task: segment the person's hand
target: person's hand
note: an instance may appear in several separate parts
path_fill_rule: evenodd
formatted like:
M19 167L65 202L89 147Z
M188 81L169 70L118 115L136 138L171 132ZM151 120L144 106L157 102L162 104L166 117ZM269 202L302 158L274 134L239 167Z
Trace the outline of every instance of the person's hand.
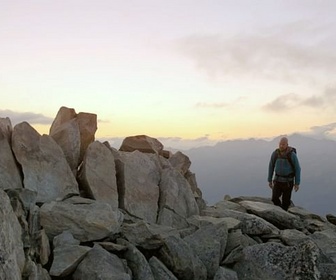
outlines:
M295 192L297 192L299 189L299 185L295 184L294 187Z
M269 182L269 186L272 190L273 186L273 182Z

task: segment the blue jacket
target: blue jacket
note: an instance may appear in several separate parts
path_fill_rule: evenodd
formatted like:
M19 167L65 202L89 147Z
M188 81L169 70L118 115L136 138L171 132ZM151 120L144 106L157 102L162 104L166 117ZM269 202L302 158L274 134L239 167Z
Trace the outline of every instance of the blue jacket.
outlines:
M268 174L268 182L272 182L272 180L283 182L290 181L294 180L294 184L300 185L301 175L301 168L296 153L292 152L292 148L288 147L286 154L282 156L278 154L278 149L273 152L269 163ZM295 168L295 172L287 158L287 153L290 153L291 159L293 164ZM276 158L277 155L277 160Z

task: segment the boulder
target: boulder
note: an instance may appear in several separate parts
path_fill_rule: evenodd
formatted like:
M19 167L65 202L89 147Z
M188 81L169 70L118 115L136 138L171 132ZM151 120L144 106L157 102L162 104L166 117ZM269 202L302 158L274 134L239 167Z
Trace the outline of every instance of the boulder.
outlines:
M118 208L118 190L116 176L116 169L113 154L105 145L97 141L93 141L88 147L81 166L78 176L81 191L89 198L108 203L114 208Z
M12 127L9 118L0 118L0 178L0 189L4 190L13 189L23 188L21 174L15 158L12 151L11 146L11 141Z
M177 228L183 228L188 226L186 219L190 216L199 214L199 209L192 192L189 184L180 172L173 168L166 168L162 171L162 175L160 183L160 194L158 223L164 225L171 226Z
M23 243L21 237L22 230L17 218L13 211L11 206L10 201L7 195L4 191L0 189L0 265L1 279L21 280L21 276L24 268L25 262L25 257L23 247Z
M12 145L14 153L19 163L21 164L24 178L24 188L37 192L37 202L42 203L64 198L67 195L79 193L77 182L65 158L63 151L53 139L53 138L47 135L40 136L37 131L26 122L22 122L14 127L12 138Z
M154 278L154 279L167 280L178 280L172 272L156 257L154 256L149 259L149 264L153 274Z
M318 269L318 265L321 257L319 249L312 241L308 240L295 246L286 246L282 244L269 242L270 243L258 244L244 248L243 252L243 256L232 268L237 272L238 278L243 280L276 279L320 279L320 274Z
M126 246L127 248L126 252L124 254L124 258L126 259L128 267L131 269L134 279L143 279L154 280L154 277L149 264L145 257L134 245L129 242L125 240L119 239L118 243Z
M8 143L11 143L12 125L10 119L8 117L4 118L1 118L0 116L0 135L6 139Z
M117 168L118 179L120 208L125 210L131 215L138 217L150 223L156 223L158 208L158 204L160 191L159 190L160 174L161 172L159 163L156 156L151 154L145 154L138 151L132 152L120 152L120 159Z
M332 229L328 229L320 232L314 232L310 237L324 253L327 257L331 259L335 264L336 262L336 231Z
M97 244L95 244L93 248L90 250L82 261L78 266L74 274L73 275L72 279L77 280L82 280L86 279L95 280L108 280L112 279L121 280L131 280L132 278L127 272L122 261L121 261L117 255L110 253Z
M163 150L163 146L161 142L160 143L157 139L144 135L135 135L137 136L132 136L126 137L123 141L119 150L122 151L128 152L132 152L137 150L143 153L148 153L161 154Z
M78 165L79 165L83 158L87 148L95 139L95 133L97 129L97 117L95 114L85 113L79 113L77 114L73 108L68 108L63 106L59 110L50 128L49 133L60 146L62 149L71 168L75 175L76 175Z
M108 236L119 232L123 217L119 210L113 209L110 204L78 197L73 197L63 201L54 201L49 203L45 203L41 208L41 224L44 228L50 240L64 231L69 230L74 237L82 242L97 240L108 237Z
M199 258L195 253L187 242L180 238L175 236L170 236L165 239L164 246L160 249L158 259L169 269L178 279L191 280L196 280L207 279L207 271L205 266Z
M138 221L140 222L130 224L128 223L124 223L121 228L121 232L122 236L134 245L142 248L147 250L152 249L150 250L156 249L162 246L164 238L165 238L171 235L180 236L177 230L171 227L161 225L153 224L146 223L145 221Z
M237 274L234 270L224 267L219 267L214 276L213 280L239 280Z
M56 247L53 251L53 256L54 256L52 264L50 270L50 275L57 277L65 277L72 274L76 269L79 263L83 260L86 255L92 248L85 246L74 245L70 245L64 244L66 245Z
M246 208L248 212L257 215L281 229L296 229L301 230L304 228L303 224L301 220L298 216L291 214L281 208L277 206L266 203L254 201L242 201L238 203L245 208Z
M27 259L26 261L25 270L22 276L23 276L22 279L37 280L51 280L51 278L47 270L43 268L41 264L37 264L30 259Z
M185 175L189 169L191 165L191 162L188 156L179 151L175 153L169 158L169 161L173 167L179 171L182 175Z
M226 227L225 222L216 225L212 224L202 227L192 234L183 239L189 244L191 248L200 259L205 266L207 270L207 275L208 279L214 279L215 274L218 269L225 252L226 244L228 236L228 230Z
M87 148L95 139L95 133L97 130L97 116L96 114L81 112L77 114L76 119L78 123L80 134L81 143L80 150L79 162L81 162L83 158Z

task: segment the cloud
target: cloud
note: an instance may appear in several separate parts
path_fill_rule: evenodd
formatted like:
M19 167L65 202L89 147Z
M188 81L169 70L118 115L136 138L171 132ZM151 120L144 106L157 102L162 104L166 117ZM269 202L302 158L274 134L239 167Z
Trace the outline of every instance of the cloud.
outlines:
M316 139L325 139L336 140L336 122L332 123L331 123L319 126L312 126L308 132L300 132L300 134L304 135L309 136Z
M306 97L298 96L300 95L292 93L290 94L286 94L279 96L272 101L262 106L263 110L274 112L283 112L293 109L291 108L303 107L307 107L312 108L317 110L326 109L336 109L336 87L329 87L320 95L314 95Z
M1 110L0 108L0 117L7 117L10 119L13 126L17 124L18 123L25 121L32 125L36 124L49 125L53 122L53 118L48 117L42 114L35 113L31 112L17 112L9 110Z
M336 28L330 29L326 29L324 25L317 26L311 22L307 21L275 27L272 29L256 31L254 34L240 34L229 37L222 34L206 35L195 35L183 38L178 43L178 49L186 56L193 60L199 69L205 72L210 76L215 78L244 77L279 80L284 80L288 82L295 82L300 79L304 79L313 82L318 79L323 79L324 75L330 76L330 73L336 72L336 51L333 47L335 42L331 35L335 35ZM295 35L286 31L295 26Z

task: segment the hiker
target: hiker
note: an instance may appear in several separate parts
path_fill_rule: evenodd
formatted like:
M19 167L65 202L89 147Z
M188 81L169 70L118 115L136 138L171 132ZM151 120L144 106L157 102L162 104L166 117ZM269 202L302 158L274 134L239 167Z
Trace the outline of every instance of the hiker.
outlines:
M279 148L272 153L271 158L269 163L268 174L268 180L269 186L272 190L272 200L274 204L281 207L287 212L291 202L291 196L293 187L296 193L299 189L300 181L301 169L296 153L296 149L292 147L288 146L288 140L286 137L282 137L279 142ZM280 201L280 196L282 198Z

